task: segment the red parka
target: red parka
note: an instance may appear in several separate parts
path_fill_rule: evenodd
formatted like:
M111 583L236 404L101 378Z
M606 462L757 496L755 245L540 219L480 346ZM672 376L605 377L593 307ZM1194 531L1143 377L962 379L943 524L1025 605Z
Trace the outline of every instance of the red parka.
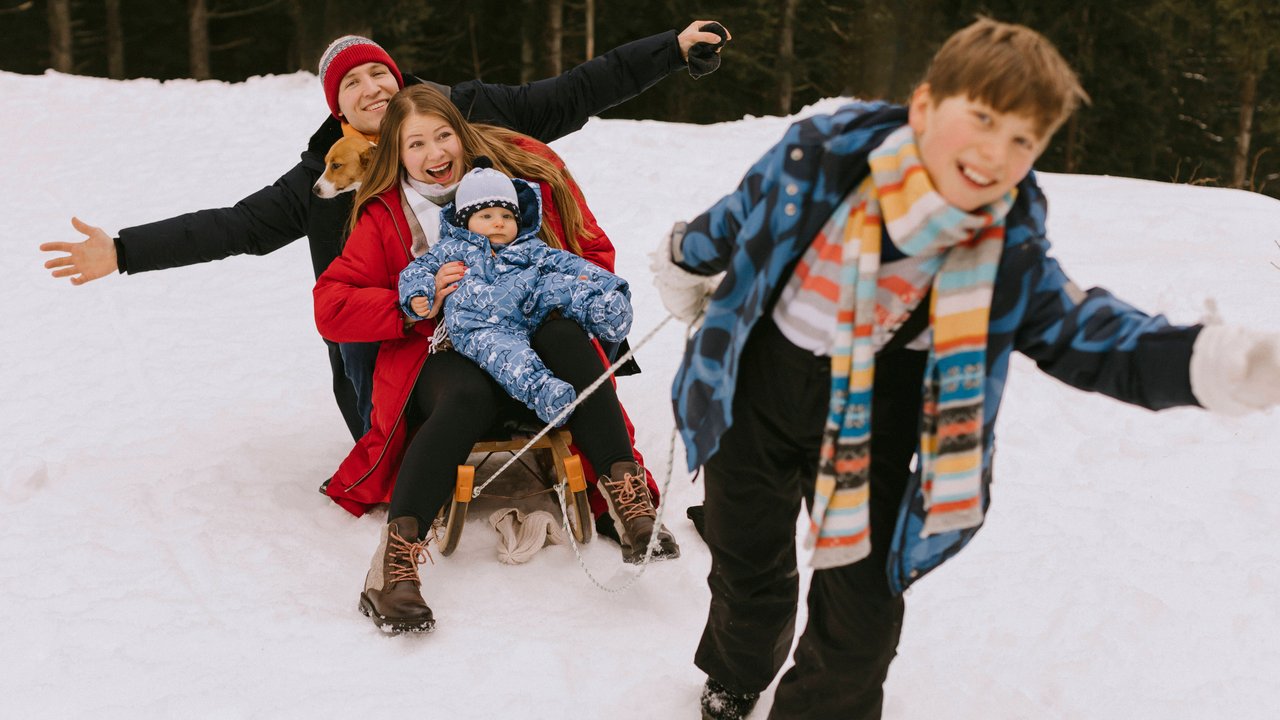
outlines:
M411 232L403 210L399 186L395 186L367 203L340 255L319 278L313 291L317 329L324 338L336 342L381 342L374 373L373 405L370 430L356 444L328 483L326 493L345 509L359 517L375 505L388 502L410 435L405 412L413 386L429 353L435 320L421 321L407 328L398 303L398 282L401 271L413 260ZM613 272L615 249L592 215L578 186L571 181L570 187L583 216L584 232L578 239L584 258ZM548 183L539 183L543 201L543 222L564 238L563 226ZM561 159L546 145L530 138L517 137L514 144L564 167ZM591 501L597 517L605 510L603 498L593 491ZM595 473L583 457L588 483L594 490ZM634 428L624 410L623 415L634 452ZM658 492L650 474L647 481L656 501ZM644 463L639 451L635 451L637 462Z

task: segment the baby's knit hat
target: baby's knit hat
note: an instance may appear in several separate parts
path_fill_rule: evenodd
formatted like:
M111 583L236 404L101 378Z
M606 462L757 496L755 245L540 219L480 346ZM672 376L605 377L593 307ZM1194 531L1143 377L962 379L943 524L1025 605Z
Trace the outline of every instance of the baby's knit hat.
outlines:
M455 197L455 224L465 228L471 215L484 208L503 207L512 211L519 218L520 212L516 190L510 178L501 172L493 168L490 159L485 156L478 156L472 161L473 169L463 177L458 186Z
M404 84L402 76L398 68L387 52L380 46L367 38L355 35L346 35L332 42L322 55L319 65L319 75L328 105L335 119L341 116L338 101L339 86L344 76L353 68L366 63L375 62L386 65L395 77L398 87L403 88Z

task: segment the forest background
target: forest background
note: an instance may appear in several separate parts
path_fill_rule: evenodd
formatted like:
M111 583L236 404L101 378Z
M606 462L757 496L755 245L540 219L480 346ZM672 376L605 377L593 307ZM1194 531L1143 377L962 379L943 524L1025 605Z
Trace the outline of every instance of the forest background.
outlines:
M1051 38L1078 73L1092 100L1060 131L1038 165L1041 170L1112 175L1241 188L1280 197L1280 78L1272 66L1280 62L1280 2L1269 0L897 0L381 0L0 0L0 70L38 75L46 70L115 78L188 78L239 81L251 76L315 70L319 55L330 40L346 32L367 35L385 46L404 71L447 84L474 78L501 83L517 83L552 75L624 42L706 18L721 20L734 34L718 73L696 81L666 82L605 116L706 123L794 111L821 98L841 95L904 101L942 40L979 14L1031 26Z

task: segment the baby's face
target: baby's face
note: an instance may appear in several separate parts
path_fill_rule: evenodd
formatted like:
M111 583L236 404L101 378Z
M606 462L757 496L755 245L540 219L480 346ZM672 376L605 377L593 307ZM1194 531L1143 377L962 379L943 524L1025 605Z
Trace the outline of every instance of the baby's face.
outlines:
M996 111L982 102L965 96L953 96L938 100L930 96L928 86L923 85L915 91L910 108L910 124L915 132L921 160L936 190L953 206L972 212L1001 198L1026 177L1034 161L1046 147L1048 140L1037 132L1033 119L1023 115Z
M503 245L510 243L515 238L518 228L518 224L514 214L508 209L499 207L481 209L472 214L468 221L467 229L488 237L492 244Z

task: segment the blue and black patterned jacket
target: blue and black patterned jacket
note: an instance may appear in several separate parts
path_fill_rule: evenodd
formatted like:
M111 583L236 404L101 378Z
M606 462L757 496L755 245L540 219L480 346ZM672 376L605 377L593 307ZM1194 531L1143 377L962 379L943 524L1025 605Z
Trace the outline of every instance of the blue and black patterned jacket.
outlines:
M676 421L686 445L690 470L703 464L716 452L720 438L733 422L731 411L741 351L756 321L769 311L799 258L838 205L868 173L867 156L890 133L907 122L906 108L878 103L852 103L834 112L798 121L748 172L737 189L688 224L685 236L672 250L677 264L699 275L727 272L708 306L702 327L690 341L672 387ZM1177 327L1125 304L1103 289L1079 290L1050 255L1045 229L1047 202L1032 173L1018 185L1018 200L1007 217L1006 240L995 282L988 338L983 437L984 507L989 505L995 422L1008 372L1010 354L1016 349L1035 361L1042 370L1072 386L1152 409L1198 404L1191 391L1188 371L1191 349L1200 326ZM979 527L921 538L924 511L918 472L910 480L900 510L887 568L891 588L898 593L962 549Z

